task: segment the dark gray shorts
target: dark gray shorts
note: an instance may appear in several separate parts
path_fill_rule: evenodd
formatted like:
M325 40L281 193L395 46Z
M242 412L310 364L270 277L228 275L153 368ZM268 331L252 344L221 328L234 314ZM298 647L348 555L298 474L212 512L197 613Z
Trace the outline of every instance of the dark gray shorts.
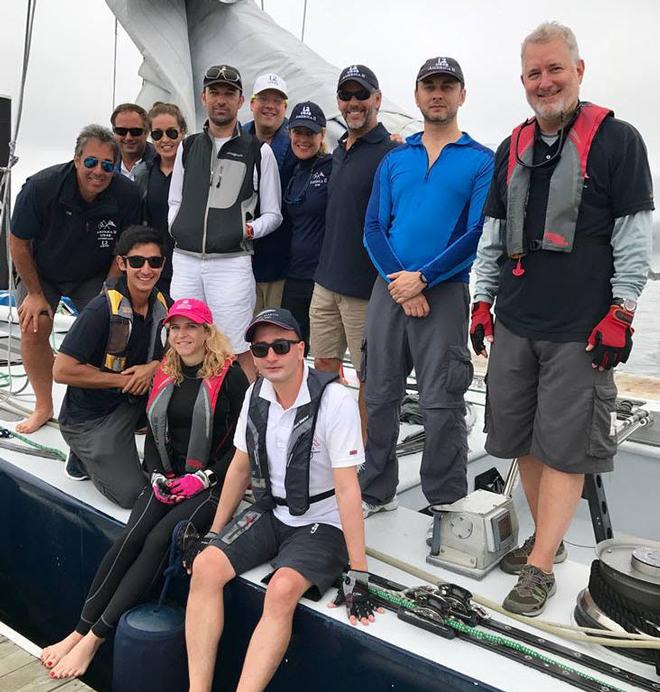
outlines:
M348 555L342 531L331 525L318 523L297 527L291 527L276 519L272 511L264 511L251 506L232 520L211 544L223 551L238 575L269 561L274 571L283 567L291 568L311 582L313 586L304 596L318 601L346 567L348 563ZM272 573L263 580L267 584Z
M45 297L54 313L62 296L66 296L70 298L78 310L80 311L95 297L101 292L106 275L104 274L81 281L56 283L40 277L40 283ZM20 306L27 294L26 288L23 282L19 282L16 288L16 300L17 306Z
M612 370L600 372L592 367L590 354L585 351L586 344L581 342L560 343L522 338L510 332L499 320L495 328L495 336L488 363L486 417L485 430L488 434L485 447L487 452L499 458L513 458L530 454L557 470L569 473L599 473L611 471L616 450L615 405L617 392Z

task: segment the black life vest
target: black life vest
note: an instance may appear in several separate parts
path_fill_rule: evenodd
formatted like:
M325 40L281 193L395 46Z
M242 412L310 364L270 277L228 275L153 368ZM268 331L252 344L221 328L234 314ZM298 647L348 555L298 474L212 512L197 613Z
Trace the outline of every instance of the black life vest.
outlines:
M307 512L311 504L335 495L334 487L326 491L310 497L309 488L310 467L314 434L321 399L326 387L338 379L338 374L322 372L310 368L307 380L310 401L297 409L293 427L287 446L287 465L285 477L286 498L273 497L271 489L266 443L267 422L270 402L260 396L263 378L259 378L253 387L248 410L246 436L247 447L251 470L252 489L257 501L264 509L271 509L276 505L287 506L292 516L301 516Z

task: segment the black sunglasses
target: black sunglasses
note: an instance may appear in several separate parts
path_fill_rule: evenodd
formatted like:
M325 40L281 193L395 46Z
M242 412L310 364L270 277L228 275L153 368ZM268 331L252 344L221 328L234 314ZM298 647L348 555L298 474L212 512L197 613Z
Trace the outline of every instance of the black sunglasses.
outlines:
M278 339L270 343L262 342L251 343L250 348L253 355L258 358L265 358L267 355L270 347L276 355L284 355L290 352L291 346L301 342L297 340Z
M165 260L164 256L153 256L147 257L139 255L134 255L132 256L122 256L124 260L128 263L131 268L137 269L142 268L145 262L148 262L149 266L154 269L162 268Z
M83 159L83 164L85 168L90 169L95 169L100 163L102 170L106 173L112 173L114 170L114 163L109 160L100 160L96 157L92 156L89 156Z
M204 76L205 79L210 80L221 79L230 82L240 83L241 79L239 74L236 70L222 66L210 66L207 70Z
M132 137L138 137L144 135L144 128L138 127L133 127L129 128L125 127L114 127L113 129L114 133L121 137L126 136L129 132Z
M357 91L348 91L340 89L337 92L337 96L340 100L344 102L348 102L354 97L359 101L364 101L370 98L372 92L365 88L363 88Z
M165 133L169 139L173 140L178 138L180 133L179 129L173 128L168 128L164 130L162 129L155 129L151 131L151 136L154 141L159 141Z

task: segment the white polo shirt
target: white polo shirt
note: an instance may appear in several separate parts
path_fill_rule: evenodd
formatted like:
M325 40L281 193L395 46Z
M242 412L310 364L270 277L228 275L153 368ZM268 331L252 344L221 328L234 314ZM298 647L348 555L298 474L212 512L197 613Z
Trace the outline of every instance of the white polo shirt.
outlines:
M349 389L335 382L327 386L322 396L313 439L310 469L310 496L324 492L334 487L333 468L360 466L364 461L364 452L358 406ZM305 363L302 384L294 404L286 411L279 403L272 385L267 379L263 381L259 396L270 402L267 427L266 444L272 494L278 497L285 497L285 479L288 441L292 431L297 409L311 401L307 384L308 368ZM276 506L273 511L277 519L290 526L302 526L318 522L333 525L341 530L341 524L335 495L312 504L303 516L292 516L287 506ZM235 448L247 453L246 433L247 413L254 384L247 391L238 421L234 439Z

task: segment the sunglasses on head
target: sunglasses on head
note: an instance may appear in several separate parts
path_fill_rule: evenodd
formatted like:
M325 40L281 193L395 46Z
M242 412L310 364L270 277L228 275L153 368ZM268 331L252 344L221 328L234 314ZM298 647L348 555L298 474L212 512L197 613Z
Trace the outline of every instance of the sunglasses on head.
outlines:
M359 101L364 101L370 98L372 93L367 89L363 87L359 90L355 91L349 91L341 89L337 90L337 96L341 101L348 102L354 97Z
M154 141L159 141L165 133L168 138L173 140L178 138L180 131L175 128L168 128L164 130L162 129L155 129L151 131L151 136Z
M131 268L137 269L142 268L145 262L148 262L149 266L154 269L162 268L165 260L164 256L153 256L147 257L139 255L134 255L132 256L122 256L124 260L128 263Z
M297 340L278 339L270 343L264 342L255 342L250 345L250 349L253 355L258 358L265 358L267 355L270 347L276 355L284 355L290 352L291 346L301 342Z
M236 70L222 66L210 66L207 70L204 76L205 79L210 80L221 79L230 82L240 83L240 75Z
M144 135L144 128L138 127L117 127L119 126L113 128L114 133L121 137L126 136L129 132L132 137L138 137Z
M114 162L107 160L100 160L96 157L92 156L89 156L83 159L83 164L85 168L90 169L95 169L100 163L102 170L106 173L112 173L114 170Z

